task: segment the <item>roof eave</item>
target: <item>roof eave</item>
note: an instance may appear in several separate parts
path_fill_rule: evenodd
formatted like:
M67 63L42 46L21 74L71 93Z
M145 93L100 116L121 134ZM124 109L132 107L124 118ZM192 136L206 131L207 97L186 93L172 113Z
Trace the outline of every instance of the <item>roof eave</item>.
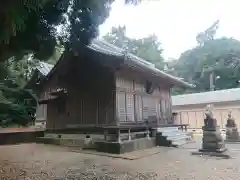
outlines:
M98 53L103 53L109 55L113 55L118 57L123 58L125 64L134 68L140 69L144 71L148 71L150 73L160 77L164 79L168 79L173 86L183 88L194 88L194 85L185 82L178 78L161 71L154 67L154 64L153 64L134 55L125 51L126 50L117 47L113 45L108 43L109 42L93 40L93 43L87 47L94 50L100 52ZM102 48L101 46L102 45L106 48ZM150 66L152 65L153 67Z
M132 68L140 69L144 71L148 71L148 72L153 74L154 75L170 81L170 85L171 84L176 87L183 88L194 88L194 85L190 84L179 79L175 77L165 73L159 70L155 70L144 64L139 64L141 63L134 62L134 60L130 58L125 58L124 64L131 67Z

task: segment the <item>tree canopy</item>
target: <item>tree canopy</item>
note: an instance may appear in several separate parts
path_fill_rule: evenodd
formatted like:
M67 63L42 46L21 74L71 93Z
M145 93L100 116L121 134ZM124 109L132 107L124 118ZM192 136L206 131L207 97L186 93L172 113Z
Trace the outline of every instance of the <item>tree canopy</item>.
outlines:
M191 91L198 92L209 91L210 77L209 79L211 73L214 73L214 78L215 90L226 89L231 88L235 88L239 86L240 74L240 41L230 38L221 37L223 38L214 39L217 29L219 21L215 21L213 25L202 33L198 33L197 38L198 45L194 48L183 52L178 61L173 62L170 66L175 70L170 73L179 76L192 83L196 85L196 88Z
M53 54L57 41L59 41L64 44L65 48L69 50L73 50L78 48L82 45L88 44L90 40L98 35L98 26L103 23L109 14L110 6L114 0L103 0L99 1L95 0L90 0L86 1L80 0L32 0L34 1L26 0L10 0L2 2L0 9L0 62L8 59L13 56L17 57L17 59L21 59L25 54L32 53L39 59L45 59ZM126 3L137 3L137 0L126 0Z
M106 34L103 38L108 42L126 50L127 51L150 62L154 64L157 68L162 69L164 68L164 64L162 54L163 50L161 49L161 45L157 37L158 36L153 35L143 38L139 39L135 39L127 37L126 34L126 27L122 26L124 27L118 26L120 27L113 27L110 33Z
M6 79L0 83L0 125L2 126L6 126L12 124L27 125L29 122L34 121L36 108L37 99L36 98L32 92L21 87L16 83L14 79Z

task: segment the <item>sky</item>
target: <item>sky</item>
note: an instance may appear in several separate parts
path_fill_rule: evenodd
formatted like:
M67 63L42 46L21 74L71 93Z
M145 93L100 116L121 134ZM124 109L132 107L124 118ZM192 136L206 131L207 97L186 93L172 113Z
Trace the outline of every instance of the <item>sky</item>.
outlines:
M177 58L186 50L196 46L196 35L204 30L217 20L220 20L220 25L216 36L219 37L225 36L226 37L231 37L240 40L240 0L147 0L140 4L141 5L133 6L125 5L123 0L116 0L112 5L112 9L109 18L100 27L100 37L110 31L112 26L126 25L127 30L126 34L128 37L137 38L145 37L151 34L157 35L164 51L163 55L166 59L171 58Z

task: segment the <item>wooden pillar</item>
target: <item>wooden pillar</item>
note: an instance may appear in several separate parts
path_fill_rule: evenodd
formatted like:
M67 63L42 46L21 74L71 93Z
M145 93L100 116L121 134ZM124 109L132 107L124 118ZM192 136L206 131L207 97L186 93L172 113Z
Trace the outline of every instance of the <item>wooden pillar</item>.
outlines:
M124 96L125 100L125 117L127 122L128 120L128 116L126 115L128 115L127 111L128 113L127 106L128 106L127 95L126 91L124 91L125 98Z
M130 142L131 138L131 129L128 129L128 139Z
M149 129L147 129L146 136L149 140L150 138L150 134Z
M150 139L150 135L148 122L146 122L146 138Z
M120 137L121 134L120 129L117 129L117 142L120 143L121 143L121 135Z
M106 128L104 131L104 140L107 141L108 131Z
M97 102L96 113L96 124L100 123L99 122L99 100L97 98Z
M120 124L120 119L119 118L120 112L119 108L120 110L119 103L119 90L118 92L116 88L115 95L115 103L114 107L115 111L115 122L118 127Z

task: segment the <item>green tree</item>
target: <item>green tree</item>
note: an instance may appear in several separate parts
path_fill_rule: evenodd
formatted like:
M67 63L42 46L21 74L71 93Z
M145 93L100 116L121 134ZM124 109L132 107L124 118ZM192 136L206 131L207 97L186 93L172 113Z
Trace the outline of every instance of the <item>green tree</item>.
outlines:
M24 56L22 60L17 60L13 57L4 62L4 67L3 65L5 71L1 73L3 78L0 79L0 125L7 126L12 124L16 124L25 126L30 122L34 120L35 113L36 109L37 99L33 92L29 90L24 88L26 83L30 79L31 75L37 64L38 60L34 59L31 54Z
M131 53L148 61L154 64L157 68L162 69L164 68L164 60L162 56L162 54L163 50L162 50L160 45L161 45L157 37L158 36L153 35L140 39L136 39L130 38L126 36L126 27L122 27L118 26L120 27L113 27L110 33L106 34L103 38L104 39L108 42L126 50Z
M62 45L58 44L57 45L55 48L55 50L53 54L47 61L47 63L54 65L57 63L61 56L64 51L64 47Z
M36 66L39 60L33 59L31 54L28 55L24 56L23 59L19 60L16 60L14 57L9 59L5 62L5 68L7 71L7 76L6 74L4 78L8 78L15 79L16 83L20 85L20 86L24 86L31 76L33 70Z
M215 22L208 28L203 32L199 33L196 38L196 40L200 46L204 45L204 43L206 43L208 41L213 40L216 34L217 29L219 28L219 20L218 20Z
M0 83L0 125L3 126L7 126L11 124L16 124L24 126L26 126L29 122L34 121L36 108L37 100L35 96L32 91L24 89L17 84L14 79L6 79Z
M182 77L190 82L195 84L196 86L195 90L198 92L210 90L210 74L214 72L215 77L221 77L218 79L214 79L216 88L214 89L225 89L238 87L238 82L240 78L240 69L239 65L240 51L240 42L234 39L224 38L220 38L222 39L217 39L210 41L206 43L201 47L197 47L191 50L189 50L183 53L176 64L174 66L174 71L175 75Z
M97 36L98 32L98 26L103 23L109 14L110 6L114 0L90 0L86 1L80 0L9 0L1 3L0 12L0 61L5 61L14 55L17 59L21 59L25 54L32 53L39 59L45 59L52 55L58 40L62 42L67 50L75 50L81 47L81 45L85 45L89 43L91 39ZM137 0L126 0L126 3L137 3ZM57 26L62 27L63 31L58 33L56 29Z
M212 77L213 82L215 85L214 90L222 89L235 88L239 86L240 74L240 41L230 38L224 38L214 39L219 23L217 20L214 24L202 33L198 34L197 39L199 45L194 48L183 52L179 59L172 64L169 72L177 76L181 77L190 82L196 85L196 87L193 92L201 92L210 90L210 77Z

